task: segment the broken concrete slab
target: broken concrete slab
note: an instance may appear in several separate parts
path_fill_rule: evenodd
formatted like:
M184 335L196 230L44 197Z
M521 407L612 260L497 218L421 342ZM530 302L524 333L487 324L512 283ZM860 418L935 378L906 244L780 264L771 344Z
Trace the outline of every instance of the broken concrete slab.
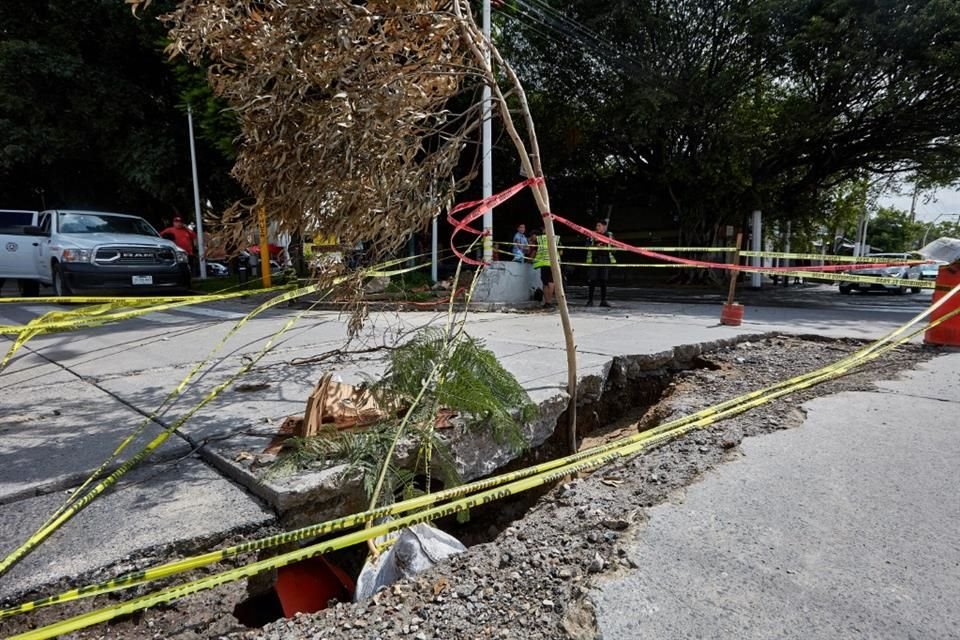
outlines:
M299 525L324 520L365 508L366 502L359 479L343 475L344 467L284 475L271 474L266 467L274 458L260 455L279 426L283 416L302 412L306 398L312 390L315 378L311 376L294 382L283 378L285 369L275 369L271 380L261 370L256 376L271 386L246 399L225 404L226 411L235 417L234 424L246 428L246 432L222 440L195 424L184 429L192 440L202 433L215 440L201 450L206 460L268 502L289 522ZM513 355L500 359L503 366L516 376L540 410L538 416L523 428L528 448L538 448L552 436L567 405L565 353L560 349L539 348L534 359L526 350L510 345ZM704 344L683 345L660 352L612 359L605 355L587 353L580 356L580 405L600 402L613 384L629 385L648 375L687 368L706 350L716 349L737 342L737 338L712 340ZM446 434L456 469L462 480L470 481L492 474L522 454L482 433L457 429ZM212 408L210 428L222 423L224 416ZM247 410L245 415L235 413L240 404ZM250 416L260 416L259 423L251 421ZM495 342L491 346L496 350L503 343ZM263 413L272 413L276 416L268 419ZM294 398L298 400L292 405L287 404Z
M173 463L149 465L134 471L113 490L95 500L54 534L0 580L0 599L11 604L15 598L44 586L61 584L66 580L84 582L103 579L170 559L168 555L178 550L191 551L212 546L232 533L246 531L268 525L274 521L274 515L254 498L195 458L191 457ZM63 491L0 506L0 554L5 555L21 544L27 535L41 525L67 496Z
M286 417L303 413L306 399L321 376L330 372L346 383L362 382L383 372L385 353L375 353L345 365L331 362L289 366L290 359L339 348L342 328L321 323L312 325L310 336L296 336L268 356L273 362L262 364L193 417L181 430L192 444L206 443L200 454L224 474L251 490L287 517L304 523L333 517L366 505L358 482L342 477L341 470L309 471L286 477L267 475L262 454ZM580 404L599 401L613 365L619 381L655 368L683 368L705 349L715 348L745 332L723 327L719 333L703 320L692 321L695 336L704 342L674 348L675 318L593 316L578 319ZM515 376L541 410L539 417L525 428L529 447L538 447L551 436L566 405L566 358L556 314L515 315L489 314L469 321L467 332L483 340L509 372ZM491 474L518 456L508 447L476 433L458 433L451 447L458 472L465 481ZM136 376L110 376L100 383L119 397L140 406L148 395L152 409L187 371L187 366L146 371ZM223 358L178 400L178 404L161 417L169 425L245 362L237 351ZM441 327L447 320L446 314L412 313L370 323L359 345L389 342L386 334L402 335L429 322ZM636 349L635 356L619 357L626 348Z

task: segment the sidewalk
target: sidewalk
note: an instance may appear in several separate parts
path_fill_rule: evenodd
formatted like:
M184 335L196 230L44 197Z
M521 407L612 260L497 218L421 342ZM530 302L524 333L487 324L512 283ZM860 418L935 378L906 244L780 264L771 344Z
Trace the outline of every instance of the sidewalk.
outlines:
M285 416L302 412L307 395L328 365L291 366L289 360L343 347L346 336L344 321L336 312L309 313L242 382L257 386L231 389L201 411L164 445L133 490L111 492L71 521L10 574L0 578L0 600L66 578L87 575L95 569L139 557L158 547L209 545L234 532L273 523L276 512L315 498L324 478L307 478L269 483L237 459L262 450ZM191 367L221 339L233 322L167 314L163 322L145 318L105 327L35 338L0 376L0 536L0 554L14 549L73 487L113 451L119 440L154 410ZM838 337L877 338L906 318L889 313L868 323L842 311L748 308L744 326L735 328L718 325L719 308L704 305L627 303L608 312L577 310L574 315L579 371L586 392L599 389L615 356L665 360L690 355L719 342L771 331ZM565 402L566 369L559 315L489 313L471 315L467 332L482 339L554 420ZM148 427L147 437L172 423L208 391L237 370L290 316L291 310L274 310L248 323L226 344L213 368L203 374L172 409ZM445 314L416 313L396 314L375 314L354 347L382 344L384 338L428 323L445 321ZM333 369L348 382L379 373L383 365L375 360L354 360ZM0 313L18 317L2 320L23 322L23 314L1 306ZM197 448L203 460L181 457ZM340 487L327 485L321 493L329 496Z
M903 380L880 383L881 392L847 393L819 398L805 406L809 414L803 426L743 441L743 458L717 467L678 498L649 510L649 519L632 542L629 555L636 569L605 583L592 592L600 635L606 640L654 637L666 640L693 638L792 638L810 640L841 638L960 638L960 542L960 503L956 463L960 456L960 401L956 389L960 353L937 357Z

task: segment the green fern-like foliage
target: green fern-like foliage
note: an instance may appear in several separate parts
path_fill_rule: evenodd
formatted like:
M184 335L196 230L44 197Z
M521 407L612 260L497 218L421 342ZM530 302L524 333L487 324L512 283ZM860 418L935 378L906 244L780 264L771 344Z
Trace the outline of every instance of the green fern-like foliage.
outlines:
M449 447L435 428L438 408L447 408L460 415L469 430L487 430L496 441L518 451L526 445L521 426L535 416L536 408L516 379L499 364L494 356L480 341L459 332L451 336L440 330L428 328L420 331L408 342L393 350L384 376L369 383L381 406L400 408L411 413L403 434L399 433L402 418L391 418L357 431L341 431L331 428L314 437L290 439L285 445L285 452L270 470L271 475L284 474L308 468L347 464L351 472L359 473L368 496L374 492L377 479L386 464L385 485L379 495L379 504L389 503L395 498L411 497L429 486L431 477L441 478L447 487L460 482ZM413 480L418 476L426 476L426 483L418 487ZM391 457L391 444L398 440L401 444ZM408 461L404 466L398 460Z
M437 363L446 360L443 370L428 391L425 406L437 405L451 409L467 417L468 429L488 427L496 441L520 449L526 445L520 426L536 415L536 408L518 381L498 363L493 353L486 349L481 341L462 333L451 338L452 345L441 330L430 328L423 330L407 343L394 350L385 376L372 387L382 400L392 400L407 406L417 395Z

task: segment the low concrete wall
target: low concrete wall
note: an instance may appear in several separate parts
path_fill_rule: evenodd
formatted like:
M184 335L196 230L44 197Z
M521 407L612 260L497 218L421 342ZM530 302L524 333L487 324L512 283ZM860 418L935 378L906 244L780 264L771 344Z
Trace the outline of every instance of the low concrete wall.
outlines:
M530 301L534 290L541 287L539 275L529 263L501 261L492 264L484 269L480 276L474 293L473 300L479 302L494 302L517 303Z

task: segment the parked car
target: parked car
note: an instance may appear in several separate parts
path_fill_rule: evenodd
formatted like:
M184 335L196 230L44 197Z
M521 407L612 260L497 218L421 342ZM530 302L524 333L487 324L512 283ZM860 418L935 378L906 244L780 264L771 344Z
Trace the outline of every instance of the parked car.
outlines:
M937 260L920 265L920 272L921 270L920 278L927 280L936 280L941 266L948 264L947 262L938 260Z
M922 274L921 265L893 265L895 266L859 269L848 272L852 275L856 275L906 279L920 279ZM908 292L919 293L920 287L907 287L896 284L890 284L855 282L841 282L839 288L840 294L851 294L854 290L861 291L868 291L872 290L887 291L902 295ZM875 253L866 257L887 259L891 262L914 260L923 260L915 255L907 253Z
M29 249L18 256L18 265L27 275L22 277L53 287L55 296L65 296L82 292L111 292L188 290L190 285L190 273L188 255L171 241L161 238L147 221L137 216L103 212L67 210L50 210L39 213L36 226L24 227L24 236L29 238Z
M39 284L35 278L35 271L31 257L33 238L25 234L25 229L36 225L38 214L35 210L0 210L0 288L5 280L17 280L21 295L37 295Z
M223 263L212 261L208 261L206 264L207 275L215 277L227 277L229 274L229 268Z

